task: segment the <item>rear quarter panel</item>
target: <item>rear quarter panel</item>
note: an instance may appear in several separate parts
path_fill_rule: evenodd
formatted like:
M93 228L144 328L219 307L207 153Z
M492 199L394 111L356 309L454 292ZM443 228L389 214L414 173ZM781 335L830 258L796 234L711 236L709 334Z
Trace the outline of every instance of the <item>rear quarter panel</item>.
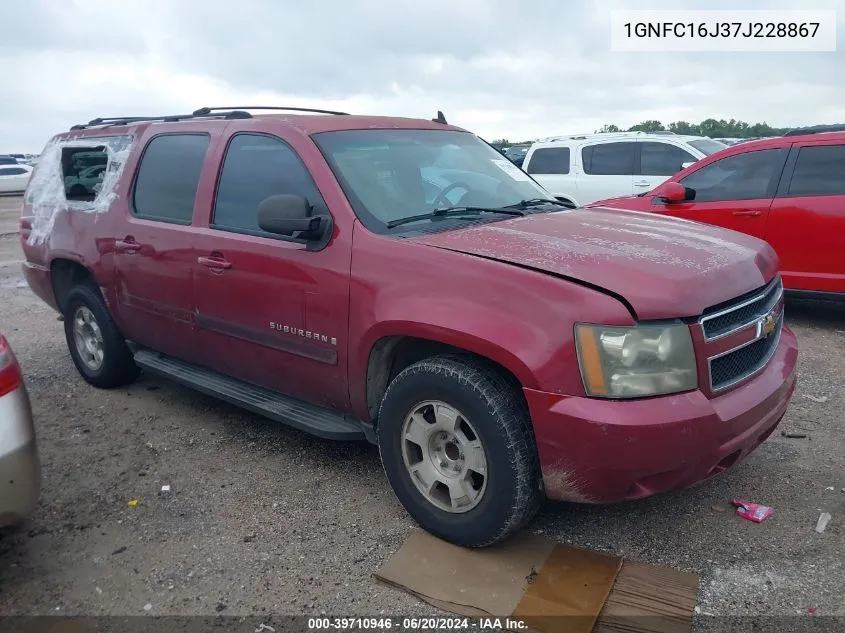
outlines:
M118 136L133 134L135 139L124 159L122 173L112 189L113 197L112 202L78 203L70 207L65 198L60 170L52 174L57 168L52 153L62 151L53 147L53 143L69 140L91 142L92 146L97 146L97 137L90 134L69 135L52 139L43 152L26 192L21 220L21 244L25 259L24 268L33 291L44 300L56 307L50 275L51 268L56 260L65 260L79 264L87 269L104 292L105 299L109 302L113 281L114 236L120 231L122 216L116 209L126 206L133 174L140 154L140 131L119 127L99 131L99 136ZM40 178L35 177L38 170L51 170L43 172ZM48 194L42 189L49 186L53 188ZM49 221L44 221L47 210L50 214ZM120 315L114 315L118 323Z

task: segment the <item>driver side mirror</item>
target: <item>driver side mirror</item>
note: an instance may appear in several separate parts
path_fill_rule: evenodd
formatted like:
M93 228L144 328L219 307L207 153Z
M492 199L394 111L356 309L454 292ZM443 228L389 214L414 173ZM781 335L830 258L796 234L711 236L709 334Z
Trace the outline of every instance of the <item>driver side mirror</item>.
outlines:
M678 203L695 200L695 191L677 182L666 182L658 191L656 197L667 204Z
M292 194L269 196L258 205L258 225L264 231L275 234L293 237L296 232L296 238L305 240L311 250L319 250L327 244L331 234L332 223L330 215L311 215L313 207L304 197Z

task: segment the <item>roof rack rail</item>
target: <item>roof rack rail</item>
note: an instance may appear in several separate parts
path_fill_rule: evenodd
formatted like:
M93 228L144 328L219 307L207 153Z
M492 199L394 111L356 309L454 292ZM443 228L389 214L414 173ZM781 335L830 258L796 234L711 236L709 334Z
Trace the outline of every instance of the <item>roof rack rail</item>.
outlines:
M144 117L145 116L125 117L100 117L93 119L87 123L74 125L69 130L74 131L88 129L88 128L101 126L106 127L113 126L126 125L136 123L161 121L166 122L174 122L199 118L247 119L253 116L249 113L244 111L234 110L227 112L200 114L182 114Z
M71 131L83 130L91 127L124 125L136 123L160 121L165 122L174 122L199 118L248 119L253 117L247 110L269 110L306 112L348 116L348 113L336 111L301 107L257 106L247 106L243 107L202 107L189 114L181 114L146 117L142 116L128 117L98 117L84 124L78 124L71 127Z
M307 112L325 114L349 116L349 113L330 110L300 107L266 106L238 106L236 107L203 107L194 111L193 116L206 116L216 111L234 111L257 110L271 110L290 111Z
M819 125L793 129L785 133L784 136L797 136L801 135L845 131L845 124L834 124L832 125Z
M560 135L538 139L536 142L551 142L569 140L576 140L591 137L602 137L606 138L617 137L644 136L677 136L677 133L666 130L652 132L648 132L639 130L633 131L605 132L594 132L580 133Z

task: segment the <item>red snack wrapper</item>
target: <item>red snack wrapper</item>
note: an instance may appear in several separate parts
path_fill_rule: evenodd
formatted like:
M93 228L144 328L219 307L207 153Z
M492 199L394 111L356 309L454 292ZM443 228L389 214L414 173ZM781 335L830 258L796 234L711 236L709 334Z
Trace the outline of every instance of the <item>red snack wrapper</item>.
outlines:
M775 511L774 508L738 499L733 499L731 503L737 508L736 514L752 522L759 523L773 515Z

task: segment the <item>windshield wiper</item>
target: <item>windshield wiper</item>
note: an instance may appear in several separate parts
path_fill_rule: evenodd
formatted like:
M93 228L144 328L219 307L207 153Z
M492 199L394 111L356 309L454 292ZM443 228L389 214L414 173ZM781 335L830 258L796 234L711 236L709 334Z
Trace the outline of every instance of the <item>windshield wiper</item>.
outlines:
M569 207L566 203L556 199L533 198L531 199L523 200L507 207L508 208L519 208L523 209L535 206L550 205Z
M386 224L388 229L393 228L408 223L429 219L475 214L479 214L483 212L492 213L496 213L515 216L524 216L525 212L521 210L514 208L476 207L478 206L456 206L442 209L437 209L428 213L405 217L393 220Z

